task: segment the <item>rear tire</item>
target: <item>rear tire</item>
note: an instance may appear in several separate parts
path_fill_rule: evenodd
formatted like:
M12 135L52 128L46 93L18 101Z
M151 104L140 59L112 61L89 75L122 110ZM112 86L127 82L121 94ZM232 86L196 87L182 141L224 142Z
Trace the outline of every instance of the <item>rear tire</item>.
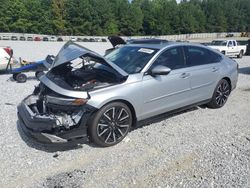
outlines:
M16 76L16 81L19 83L23 83L27 81L27 76L26 75L22 73L18 73Z
M128 106L123 103L119 102L113 102L106 105L96 112L92 118L89 124L89 132L91 140L96 144L100 146L105 147L112 146L119 143L120 142L125 138L129 131L132 125L132 115L131 111Z
M228 98L231 92L231 88L230 84L226 79L222 79L217 85L213 94L213 96L211 100L207 105L207 107L214 109L220 108L224 106L227 101Z

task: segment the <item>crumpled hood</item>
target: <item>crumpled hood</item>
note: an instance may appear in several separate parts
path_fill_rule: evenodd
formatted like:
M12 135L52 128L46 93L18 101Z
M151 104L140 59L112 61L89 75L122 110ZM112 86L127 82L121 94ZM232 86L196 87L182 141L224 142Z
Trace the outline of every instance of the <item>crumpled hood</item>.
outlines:
M103 60L102 63L112 68L117 72L123 76L128 76L128 74L119 67L113 63L109 61L102 56L86 48L71 41L69 41L63 46L55 58L52 64L51 69L52 69L66 63L68 63L73 60L77 58L81 57L87 54L89 55Z

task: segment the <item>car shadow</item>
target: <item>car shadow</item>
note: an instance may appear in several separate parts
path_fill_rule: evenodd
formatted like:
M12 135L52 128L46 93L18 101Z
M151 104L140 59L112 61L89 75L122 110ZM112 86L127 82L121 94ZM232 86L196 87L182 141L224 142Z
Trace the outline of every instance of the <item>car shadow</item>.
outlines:
M245 74L250 75L250 67L242 67L244 68L239 68L239 73L241 74Z
M54 144L44 144L37 141L32 137L30 135L26 135L26 134L20 125L19 120L16 123L17 129L21 138L29 147L46 152L50 153L54 153L56 152L74 150L83 148L82 145L85 144L89 145L90 147L97 148L101 148L92 142L88 140L78 140L74 142L62 143L58 144L52 143ZM185 110L169 112L158 115L147 119L142 121L137 122L136 126L132 127L130 131L135 131L136 129L144 127L150 125L154 123L158 123L162 121L182 114L185 113L197 110L200 108L207 108L204 106L201 106L197 107L193 107Z

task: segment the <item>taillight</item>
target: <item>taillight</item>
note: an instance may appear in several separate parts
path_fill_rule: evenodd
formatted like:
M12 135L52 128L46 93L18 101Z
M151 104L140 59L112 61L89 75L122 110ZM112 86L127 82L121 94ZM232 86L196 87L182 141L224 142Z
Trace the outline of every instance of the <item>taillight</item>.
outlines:
M9 54L7 55L11 56L12 52L12 49L9 47L7 47L3 49Z

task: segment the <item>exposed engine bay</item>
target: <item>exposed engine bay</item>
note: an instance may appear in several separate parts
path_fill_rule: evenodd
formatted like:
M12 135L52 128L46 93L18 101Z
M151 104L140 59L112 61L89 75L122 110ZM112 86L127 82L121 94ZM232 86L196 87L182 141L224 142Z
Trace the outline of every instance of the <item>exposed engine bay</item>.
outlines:
M78 58L72 61L57 67L52 70L53 71L48 72L47 77L60 86L66 89L81 91L89 91L105 87L121 82L122 80L116 72L112 69L105 65L101 64L99 59L88 56Z

